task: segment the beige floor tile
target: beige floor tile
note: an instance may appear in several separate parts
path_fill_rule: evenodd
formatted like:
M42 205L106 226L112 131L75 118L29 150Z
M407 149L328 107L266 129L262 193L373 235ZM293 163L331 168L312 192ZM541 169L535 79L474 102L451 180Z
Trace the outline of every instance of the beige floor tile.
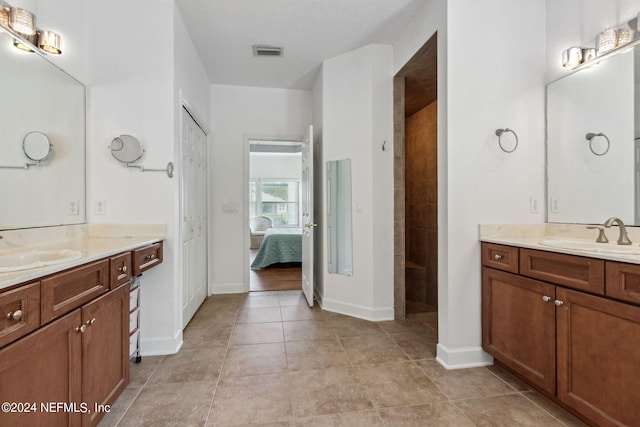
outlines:
M381 329L389 334L406 333L427 333L432 336L434 335L433 330L422 321L418 319L406 319L402 320L397 320L389 321L377 322L377 324Z
M286 352L289 371L295 371L324 368L341 367L346 367L350 366L350 361L341 344L335 339L331 340L292 342L286 342Z
M205 311L200 310L196 313L187 326L188 328L203 327L212 327L232 325L235 323L238 312L238 308L228 309L230 308L218 309L212 308Z
M230 341L231 345L241 345L256 344L280 342L284 342L282 322L275 322L271 323L260 323L236 324Z
M386 407L422 404L437 401L447 400L447 398L419 368L412 362L400 362L383 364L358 366L356 370L358 378L365 388L370 398L376 407Z
M255 323L278 322L282 321L280 310L280 307L252 307L248 308L240 309L237 320L237 323Z
M302 305L295 305L293 306L281 306L282 320L285 321L310 320L315 320L319 321L328 319L328 317L324 311L317 307L312 308Z
M428 312L416 313L407 314L407 318L413 319L417 319L422 321L433 330L437 333L438 327L438 314L437 310L432 312Z
M272 343L266 344L243 345L230 347L224 364L223 373L223 377L244 376L283 372L287 370L287 360L285 354L285 348L283 343Z
M234 427L297 427L296 421L292 420L288 420L290 421L274 422L261 423L241 424L233 424ZM222 424L215 424L211 421L212 422L207 422L206 427L214 427Z
M99 427L115 427L123 416L134 400L141 391L142 387L127 387L112 406L108 412L100 422Z
M178 383L198 381L206 381L215 384L217 381L221 371L226 352L226 347L222 347L206 348L191 348L183 349L176 354L166 356L150 378L148 384L165 383Z
M415 362L425 373L440 389L444 393L452 400L461 399L465 399L488 396L502 395L516 392L514 389L499 379L483 367L452 370L448 370L441 365L434 359L428 359L426 360L420 360Z
M587 425L574 416L550 401L537 392L535 391L528 391L521 394L546 411L552 416L568 427L587 427Z
M367 427L384 427L384 423L376 411L360 411L356 412L351 412L305 418L297 419L295 424L299 427L354 427L358 426Z
M343 337L339 339L351 361L356 365L365 364L373 364L406 361L410 359L404 352L388 335L367 335L362 336Z
M301 292L294 294L283 294L279 296L280 306L298 306L309 307L305 296Z
M183 349L196 348L226 347L227 345L233 329L233 325L212 325L208 327L188 327L184 330L183 339Z
M217 425L269 423L292 420L293 418L287 374L270 374L254 376L225 378L220 380L209 415L208 425Z
M280 307L279 296L277 295L255 295L251 294L246 297L242 304L242 308L257 307Z
M144 356L139 364L130 360L130 381L128 387L136 388L144 385L162 361L165 356Z
M145 386L135 400L118 425L120 427L147 426L151 425L171 427L178 426L189 426L204 425L209 410L215 387L215 383L205 382L193 382L189 383L164 383Z
M373 409L373 404L367 396L363 386L359 382L353 369L344 367L301 371L289 373L291 388L291 399L295 416L302 417L349 412Z
M458 409L478 427L491 426L504 426L559 427L563 425L545 411L518 393L508 395L488 397L455 401L454 403Z
M436 357L436 349L437 343L434 334L416 333L403 333L401 334L391 334L390 336L395 343L413 360L428 359Z
M283 322L285 341L297 341L320 340L334 339L336 337L334 327L328 322L310 320L312 321L297 321Z
M502 368L494 365L492 365L485 368L502 380L518 391L527 391L532 389L528 385L518 379Z
M467 418L456 407L452 402L436 402L434 403L414 406L410 406L387 408L383 408L379 410L381 417L387 426L418 427L425 427L429 426L438 427L474 427L474 424Z
M375 323L360 319L343 316L330 317L330 321L334 328L338 336L343 337L351 336L374 335L378 335L384 333L380 327Z

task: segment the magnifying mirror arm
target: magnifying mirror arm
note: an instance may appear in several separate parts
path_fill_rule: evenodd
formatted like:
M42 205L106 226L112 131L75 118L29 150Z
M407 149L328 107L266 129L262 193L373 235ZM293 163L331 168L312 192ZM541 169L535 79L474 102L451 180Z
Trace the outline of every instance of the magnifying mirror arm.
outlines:
M168 177L172 178L174 174L174 166L172 162L169 162L166 168L156 169L158 168L146 168L142 165L137 165L129 163L126 163L126 167L129 168L137 168L142 172L163 172L167 173Z
M14 166L4 165L0 165L0 169L22 169L27 170L32 166L40 166L40 162L35 162L37 163L25 163L24 165L20 166Z

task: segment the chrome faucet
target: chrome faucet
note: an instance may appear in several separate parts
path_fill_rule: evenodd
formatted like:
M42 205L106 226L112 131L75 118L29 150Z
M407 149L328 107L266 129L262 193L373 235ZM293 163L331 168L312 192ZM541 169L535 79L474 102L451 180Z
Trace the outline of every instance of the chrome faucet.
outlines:
M618 245L628 245L633 244L628 237L627 233L626 228L622 220L616 217L611 217L602 225L606 228L610 228L613 223L617 223L619 228L619 236L617 242Z

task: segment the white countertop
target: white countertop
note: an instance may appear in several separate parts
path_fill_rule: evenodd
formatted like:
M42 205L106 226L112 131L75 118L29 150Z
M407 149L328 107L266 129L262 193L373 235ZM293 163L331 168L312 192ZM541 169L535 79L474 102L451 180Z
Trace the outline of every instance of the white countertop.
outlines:
M546 251L628 263L640 264L640 255L587 251L554 247L540 244L541 241L558 239L567 240L574 240L584 242L594 242L598 234L597 230L587 230L586 225L572 224L548 224L498 225L479 225L479 240L483 242L494 243ZM627 227L628 234L636 248L640 243L640 227ZM618 234L618 227L612 227L606 232L610 242L597 245L609 245L615 248Z
M1 251L4 253L9 253L15 251L31 249L44 250L55 250L68 249L81 252L81 258L72 261L41 267L12 272L0 273L0 290L21 283L29 281L64 270L114 255L119 253L128 251L161 241L162 237L134 237L112 238L93 238L88 238L65 241L34 247Z
M86 224L84 225L52 227L37 229L9 230L1 231L0 248L0 255L10 255L32 250L37 251L51 251L66 250L77 251L81 253L81 258L57 264L17 271L0 273L0 290L18 284L30 281L61 271L84 264L155 243L165 239L165 224Z

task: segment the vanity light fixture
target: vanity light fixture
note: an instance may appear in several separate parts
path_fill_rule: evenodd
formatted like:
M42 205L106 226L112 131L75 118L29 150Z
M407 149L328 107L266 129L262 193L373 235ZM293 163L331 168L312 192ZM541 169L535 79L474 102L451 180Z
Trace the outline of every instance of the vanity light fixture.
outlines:
M5 27L8 27L9 25L10 8L3 5L3 4L0 0L0 24ZM2 31L0 28L0 32Z
M579 47L574 46L567 49L562 52L562 63L563 67L568 68L572 68L577 66L583 62L583 49Z
M35 19L35 15L31 12L25 9L13 7L11 7L10 10L9 26L14 30L19 33L26 36L31 36L36 34Z
M27 44L22 41L22 40L15 38L13 43L15 47L26 52L34 52L32 46L30 46L35 44L37 39L37 35L33 35L27 36L23 36L24 39L26 39L32 45Z
M608 52L616 48L618 44L618 30L614 28L609 28L599 33L596 39L596 47L598 55Z
M630 29L623 28L618 30L617 46L622 46L627 44L633 40L634 32L634 31Z
M39 30L38 33L38 37L37 46L42 50L50 54L56 55L60 55L62 53L61 46L61 39L60 35L52 31L44 30Z

